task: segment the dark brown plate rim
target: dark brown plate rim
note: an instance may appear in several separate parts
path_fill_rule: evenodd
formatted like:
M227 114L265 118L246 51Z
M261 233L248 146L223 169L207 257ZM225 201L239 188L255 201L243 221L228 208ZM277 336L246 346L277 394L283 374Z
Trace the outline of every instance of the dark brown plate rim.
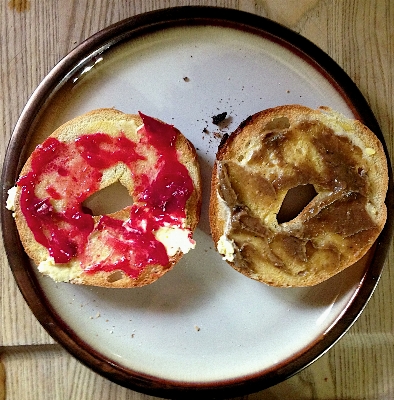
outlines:
M376 243L372 259L360 282L356 293L334 325L317 341L286 362L276 367L251 376L241 376L236 379L211 383L182 382L166 380L137 373L109 360L82 341L61 319L52 308L40 286L21 245L12 215L5 207L0 208L4 244L12 272L22 294L33 313L49 334L71 354L88 367L108 379L125 387L154 396L169 398L198 397L228 398L255 392L272 386L299 372L322 355L346 333L365 307L380 278L393 232L393 187L392 170L388 153L381 130L367 102L355 84L336 62L314 44L295 32L264 17L232 9L200 6L185 6L154 11L132 17L110 26L87 39L73 50L54 67L34 92L23 110L15 127L6 152L2 174L2 205L6 203L8 189L14 185L26 158L25 154L31 125L43 105L62 84L81 71L85 65L97 55L121 43L148 33L176 26L199 25L217 25L255 33L288 48L313 66L336 88L355 115L375 133L383 143L389 165L389 188L386 202L388 209L388 221Z

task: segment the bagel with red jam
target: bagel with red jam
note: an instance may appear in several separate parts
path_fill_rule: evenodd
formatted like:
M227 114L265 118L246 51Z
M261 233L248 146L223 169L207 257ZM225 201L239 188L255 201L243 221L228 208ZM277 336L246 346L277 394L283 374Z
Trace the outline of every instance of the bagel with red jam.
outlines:
M42 273L58 281L107 287L137 287L152 283L172 268L182 256L195 246L192 234L198 223L201 203L201 187L199 165L194 147L175 127L143 114L135 115L126 114L114 109L98 109L78 117L61 126L34 150L21 171L18 182L10 191L8 207L13 210L18 231L26 252ZM116 182L126 187L130 196L130 205L116 212L106 215L93 215L84 206L84 202L94 193Z
M360 260L371 247L382 230L387 217L385 198L388 186L388 168L383 146L376 136L359 121L352 120L326 107L315 110L299 105L285 105L259 112L245 120L238 128L219 148L212 175L210 207L210 222L213 239L219 252L234 269L251 278L273 286L286 287L312 286L324 281ZM312 186L316 194L299 213L287 220L277 220L283 202L290 189L307 187Z

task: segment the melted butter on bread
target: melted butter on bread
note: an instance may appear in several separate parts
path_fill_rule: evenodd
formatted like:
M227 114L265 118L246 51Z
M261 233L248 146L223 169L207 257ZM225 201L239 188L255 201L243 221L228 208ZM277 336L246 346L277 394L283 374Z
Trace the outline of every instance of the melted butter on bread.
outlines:
M218 241L217 245L217 249L220 254L222 255L224 260L232 262L234 259L235 248L234 247L234 241L230 240L225 234L223 234Z
M41 261L37 268L39 272L50 277L56 282L68 282L78 278L82 270L78 263L71 262L66 265L56 264L53 258L49 257L47 260Z
M158 231L155 232L155 238L159 241L165 246L168 256L172 257L180 251L185 254L189 252L190 250L195 248L195 241L190 238L191 231L187 229L176 228L172 227L160 227Z
M17 188L18 187L14 186L8 190L8 195L6 203L6 208L11 211L15 211L15 201L17 192Z

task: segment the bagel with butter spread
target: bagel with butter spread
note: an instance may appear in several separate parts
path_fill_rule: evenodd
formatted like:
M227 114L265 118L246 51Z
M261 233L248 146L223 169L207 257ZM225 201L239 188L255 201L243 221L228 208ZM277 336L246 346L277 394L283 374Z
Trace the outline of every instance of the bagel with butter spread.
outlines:
M247 118L219 148L212 175L210 207L210 222L212 235L218 251L233 268L251 278L273 286L286 287L312 286L324 281L348 267L363 257L373 244L382 230L387 217L385 200L388 184L388 168L383 146L376 136L359 121L350 119L326 107L315 110L299 105L285 105L259 112ZM288 191L308 185L313 187L315 194L300 212L289 220L277 220Z
M16 223L25 251L38 267L39 271L55 280L80 284L108 287L136 287L152 283L173 267L195 244L192 235L198 223L201 203L201 187L199 166L194 146L174 127L144 114L134 115L126 114L114 109L98 109L78 117L61 126L34 150L21 171L18 182L9 192L8 208L13 210ZM83 204L92 194L118 181L128 189L131 204L116 212L106 215L93 215Z

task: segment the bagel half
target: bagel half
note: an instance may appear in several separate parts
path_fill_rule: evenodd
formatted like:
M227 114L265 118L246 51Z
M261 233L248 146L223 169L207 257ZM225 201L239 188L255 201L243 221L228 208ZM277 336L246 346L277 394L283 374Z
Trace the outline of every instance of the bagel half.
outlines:
M147 116L126 114L114 109L97 109L74 119L62 125L34 150L21 171L19 180L10 192L8 208L13 210L17 228L25 251L43 274L51 276L54 280L78 284L108 287L137 287L152 283L172 268L195 244L192 235L198 223L201 203L201 187L199 166L194 146L173 126ZM117 181L127 188L130 196L130 205L110 215L90 215L82 203L93 193L111 185ZM167 181L172 182L171 192L166 193Z
M312 286L324 281L348 267L363 257L373 244L382 230L387 217L387 211L384 203L388 185L388 168L383 146L376 136L359 121L349 119L325 106L315 110L299 105L285 105L259 112L247 118L219 148L212 175L210 207L209 211L212 237L219 252L234 269L251 278L273 286L286 287ZM277 215L289 190L305 186L313 185L316 194L300 213L289 220L278 222Z

